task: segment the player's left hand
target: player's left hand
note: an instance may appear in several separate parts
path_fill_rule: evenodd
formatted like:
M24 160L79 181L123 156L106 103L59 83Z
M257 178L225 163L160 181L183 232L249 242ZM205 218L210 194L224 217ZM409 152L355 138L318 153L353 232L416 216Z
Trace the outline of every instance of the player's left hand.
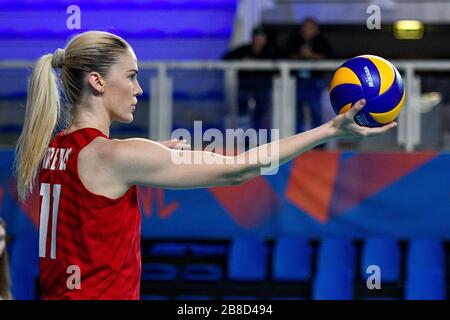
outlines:
M357 113L362 110L366 103L366 102L363 98L357 102L346 112L337 116L332 120L331 119L333 129L335 130L335 136L342 138L361 138L377 136L383 134L393 128L397 127L397 122L392 122L385 125L381 127L376 127L374 128L361 126L356 123L354 119Z

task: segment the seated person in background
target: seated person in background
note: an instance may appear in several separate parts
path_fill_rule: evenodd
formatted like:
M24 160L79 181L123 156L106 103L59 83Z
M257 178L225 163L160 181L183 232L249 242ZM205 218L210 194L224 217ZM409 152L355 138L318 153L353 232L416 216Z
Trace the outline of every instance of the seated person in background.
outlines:
M238 75L239 79L238 92L238 110L240 118L248 117L252 122L251 126L256 130L270 127L269 120L269 107L271 99L272 77L273 72L269 71L240 71ZM225 60L242 60L246 61L253 60L269 60L275 58L267 43L267 34L263 28L258 27L253 30L251 43L234 49L226 53L223 58Z
M319 60L333 57L332 50L327 40L321 35L319 26L315 20L311 18L306 18L301 24L299 30L290 40L288 45L289 59L315 60ZM304 119L304 113L303 104L307 104L311 113L312 123L312 127L320 126L322 122L321 99L321 94L324 86L323 75L319 72L312 72L308 70L300 70L297 74L297 132L304 131L303 125Z

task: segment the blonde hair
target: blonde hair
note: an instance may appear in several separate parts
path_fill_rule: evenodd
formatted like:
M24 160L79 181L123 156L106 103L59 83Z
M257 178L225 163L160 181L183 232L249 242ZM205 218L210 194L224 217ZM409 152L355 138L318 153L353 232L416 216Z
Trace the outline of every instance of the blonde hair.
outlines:
M15 172L17 179L17 187L20 201L24 201L32 191L34 182L41 162L52 136L60 116L61 105L57 77L54 68L61 68L60 76L67 102L72 112L74 106L78 104L86 88L86 75L94 70L106 78L111 67L128 49L132 50L130 45L123 39L110 33L98 31L89 31L81 34L72 39L67 45L65 49L57 49L55 53L42 56L34 67L32 73L28 88L26 112L23 128L16 147Z

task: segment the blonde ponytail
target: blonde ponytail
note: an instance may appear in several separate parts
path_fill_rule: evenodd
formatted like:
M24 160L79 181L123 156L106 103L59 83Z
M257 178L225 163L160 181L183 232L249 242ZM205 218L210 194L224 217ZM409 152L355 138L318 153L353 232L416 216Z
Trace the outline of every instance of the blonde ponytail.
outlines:
M60 98L57 83L57 77L52 68L61 68L60 74L66 100L69 108L72 112L82 97L87 86L86 76L90 71L95 71L106 77L113 66L127 50L132 50L131 46L123 39L113 34L99 31L90 31L78 35L71 40L64 49L57 49L54 54L44 55L37 63L33 70L28 90L27 105L24 125L16 147L15 174L17 178L17 187L20 201L24 201L32 191L35 179L39 172L39 167L49 143L58 120L60 112Z
M49 54L42 56L34 67L29 84L27 98L26 113L23 128L16 147L15 170L19 199L24 202L33 189L34 181L39 171L39 167L50 140L58 119L60 111L60 97L58 88L56 75L53 70L53 66L57 60L55 67L59 67L61 60L61 52L55 52L55 55Z

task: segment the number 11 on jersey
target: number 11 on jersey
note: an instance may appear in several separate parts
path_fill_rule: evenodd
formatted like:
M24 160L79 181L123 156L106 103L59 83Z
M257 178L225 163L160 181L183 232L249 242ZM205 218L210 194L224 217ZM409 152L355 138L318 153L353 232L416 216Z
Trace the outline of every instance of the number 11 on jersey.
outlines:
M61 184L56 184L52 185L47 183L41 183L40 192L40 196L42 196L42 201L40 211L39 243L39 257L45 258L46 254L46 249L48 229L50 205L52 203L49 201L53 200L52 211L52 221L51 240L50 259L56 259L56 237L57 221L61 188ZM52 199L50 197L52 187L53 185Z

